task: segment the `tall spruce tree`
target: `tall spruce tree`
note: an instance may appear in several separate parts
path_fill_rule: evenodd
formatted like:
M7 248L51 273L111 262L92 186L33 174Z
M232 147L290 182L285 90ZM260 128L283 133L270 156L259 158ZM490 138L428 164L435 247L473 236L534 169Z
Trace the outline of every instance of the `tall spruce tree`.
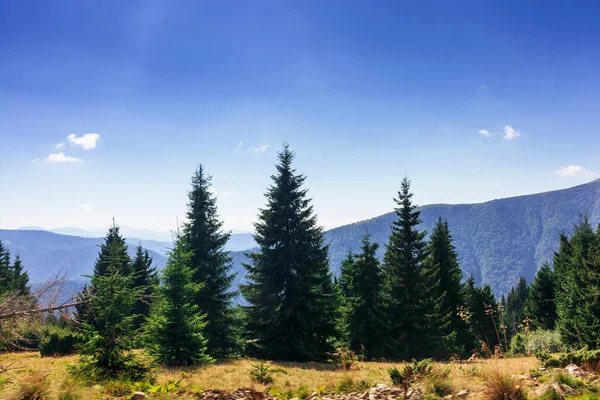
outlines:
M102 247L97 264L101 266L91 278L91 284L94 289L93 294L90 298L90 304L94 316L93 323L84 320L83 327L83 339L79 351L81 358L80 370L88 376L98 375L102 378L126 377L135 380L142 379L148 370L141 363L133 351L135 331L133 325L135 318L133 311L136 302L142 291L133 287L133 275L124 268L129 258L123 241L119 240L118 235L109 235L110 239ZM113 225L111 232L118 232L118 227Z
M273 184L266 192L267 206L259 212L259 222L255 224L256 233L254 237L258 245L258 251L250 254L251 263L245 265L247 272L247 283L241 287L242 293L247 302L248 327L253 347L249 349L253 355L274 359L299 360L322 360L330 349L330 340L335 334L334 316L336 304L328 262L328 249L324 242L323 229L317 225L317 218L307 196L307 190L302 188L305 177L295 173L292 164L295 154L285 143L283 149L278 155L277 173L272 176Z
M349 256L342 264L339 281L343 282L344 287L341 307L346 335L350 349L357 353L361 353L368 359L380 358L384 357L385 353L380 344L385 332L385 316L381 313L382 301L381 297L382 285L382 275L379 261L375 255L379 245L370 241L370 235L364 234L362 241L361 252L355 256Z
M218 218L216 202L216 198L211 192L211 177L205 173L204 169L201 164L195 172L191 184L191 189L188 194L189 199L187 215L187 221L184 225L182 238L185 244L192 253L192 266L194 283L204 283L197 292L195 301L201 312L206 314L207 325L204 334L208 342L208 350L211 355L217 357L222 357L230 353L235 343L232 330L233 318L231 307L231 300L237 293L230 288L235 276L231 271L233 262L224 248L231 234L222 230L223 224Z
M590 348L598 348L598 337L600 337L600 303L599 299L600 275L600 229L595 233L587 217L583 217L580 223L576 226L573 236L568 240L561 235L561 247L554 259L554 266L557 276L558 287L557 298L557 327L561 335L561 339L568 344L580 347L586 346Z
M433 293L432 298L436 300L435 309L435 319L438 325L438 350L440 355L463 354L472 350L473 338L467 323L458 313L464 305L463 292L465 286L461 283L463 275L458 262L458 257L452 239L447 221L438 218L430 236L427 248L427 260L426 264L431 270L431 281L430 288Z
M530 318L534 328L550 330L554 330L557 318L556 305L556 288L557 284L555 274L553 270L548 263L544 263L538 270L534 281L530 288L528 296L525 305L525 315Z
M486 285L480 288L475 286L475 280L471 276L466 283L464 293L465 309L466 313L465 318L469 323L470 329L476 340L484 343L492 352L497 345L502 345L502 341L500 337L500 322L498 310L498 305L490 286ZM473 348L478 347L475 343Z
M422 358L431 354L431 350L436 338L434 330L430 329L432 300L429 286L429 278L425 275L424 264L426 253L425 232L420 232L416 227L421 223L420 215L412 201L413 195L410 191L410 181L405 177L402 182L398 197L395 201L398 206L396 213L397 219L392 226L392 232L387 245L383 266L384 282L383 298L385 311L387 315L388 333L385 341L388 357L402 359Z
M507 327L508 339L512 338L517 332L520 325L524 322L525 316L525 305L529 292L529 285L524 277L520 277L519 281L516 287L513 287L506 298L505 319Z
M113 219L113 224L109 229L103 243L99 246L100 250L94 266L94 270L93 277L99 277L107 274L109 267L116 268L120 275L130 277L129 281L134 289L133 266L132 268L131 259L128 253L128 248L125 240L120 233L120 229ZM86 302L76 307L75 312L75 318L79 323L79 327L83 329L83 323L93 324L97 310L94 310L90 302ZM91 300L95 294L96 289L93 279L88 286L87 283L77 297L77 302L85 302ZM112 256L111 252L119 251L118 256ZM120 263L117 265L113 264L116 262ZM139 296L135 301L139 301ZM135 311L132 308L131 312Z
M180 238L176 238L174 247L169 254L169 258L162 276L163 285L157 288L159 299L152 305L152 312L145 328L148 347L159 363L169 366L185 366L212 361L207 354L207 342L202 333L206 327L205 314L201 313L195 302L197 294L203 284L193 282L192 257L192 252L188 250Z
M134 309L134 314L138 315L138 318L135 323L136 328L139 328L143 322L148 317L150 310L150 305L152 301L152 296L155 288L158 283L155 269L152 265L152 258L147 250L144 250L141 245L138 245L136 249L136 255L133 261L132 266L134 280L132 285L136 288L139 288L142 292L142 296L137 300Z

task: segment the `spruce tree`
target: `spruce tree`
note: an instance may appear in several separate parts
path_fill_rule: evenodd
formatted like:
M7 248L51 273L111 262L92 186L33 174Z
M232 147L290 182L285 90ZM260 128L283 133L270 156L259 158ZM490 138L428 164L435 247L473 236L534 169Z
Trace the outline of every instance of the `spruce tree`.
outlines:
M25 295L29 294L29 277L27 272L23 271L23 266L19 254L17 255L11 268L10 267L9 280L9 290L17 293L21 295Z
M169 254L169 258L162 275L162 281L163 285L157 288L159 299L153 304L151 315L146 325L146 340L150 351L156 358L158 362L167 366L184 366L211 361L210 357L206 355L207 349L203 332L206 327L205 314L201 313L195 302L197 294L203 285L193 282L192 255L180 238L176 238L174 247Z
M136 255L132 263L132 267L134 279L133 286L140 289L142 292L142 296L138 299L134 308L134 314L138 315L138 319L135 323L136 328L139 328L143 321L148 317L154 289L158 282L157 281L156 271L154 267L152 267L152 258L149 254L148 250L144 250L140 244L136 249Z
M525 315L530 318L534 328L550 330L554 330L557 317L556 306L556 288L557 284L555 274L553 270L548 263L544 263L538 270L534 281L530 288L528 296L525 305Z
M267 206L259 212L259 222L255 224L256 233L254 237L259 250L249 255L251 262L245 265L247 272L247 283L241 287L242 293L247 302L248 327L252 346L250 354L271 359L302 360L324 359L330 348L330 340L335 334L334 318L336 304L328 262L328 249L324 242L323 229L317 225L317 218L307 196L307 190L302 188L305 177L296 173L291 166L295 155L286 143L278 156L277 173L272 176L273 184L266 192Z
M231 271L233 262L224 248L231 234L222 230L223 222L218 219L216 198L211 192L211 177L205 173L204 169L201 164L197 169L192 179L188 205L187 220L183 228L183 240L185 244L192 253L192 266L194 283L204 283L197 292L195 301L201 312L206 314L207 325L204 334L208 342L209 353L216 357L222 357L230 353L235 342L232 329L233 319L231 307L231 300L237 293L230 288L235 276Z
M381 358L386 356L380 344L385 332L385 317L381 311L382 303L381 299L382 281L382 275L379 261L376 256L376 252L379 245L370 241L370 235L364 234L362 241L361 252L355 256L349 256L342 265L340 273L340 281L344 283L345 290L342 299L342 311L347 339L350 349L357 353L361 353L368 359Z
M90 303L94 316L92 324L86 320L83 324L83 338L79 351L82 357L79 372L97 378L110 378L125 377L135 380L142 379L147 371L133 352L135 331L133 327L135 317L132 313L136 301L142 292L138 289L133 287L133 275L125 272L123 266L127 264L128 258L124 243L118 239L117 235L113 235L102 248L97 265L103 266L92 276L91 281L94 292L90 299ZM118 228L114 224L110 231L118 232Z
M468 320L470 331L479 342L483 342L492 352L497 345L502 345L502 340L500 337L500 322L498 310L498 305L490 286L486 285L480 288L475 286L475 280L471 276L467 281L464 289L465 313L465 319ZM477 347L476 343L473 348Z
M438 218L430 236L427 248L427 260L426 264L431 270L431 281L430 288L433 293L432 297L435 301L435 313L434 318L438 326L438 347L441 355L462 354L472 350L473 337L469 330L466 322L458 313L464 305L462 275L457 254L454 246L447 221Z
M505 313L508 336L509 340L515 335L518 330L520 325L524 322L525 314L525 305L529 291L529 286L524 277L520 277L519 281L516 287L513 287L507 297Z
M425 232L420 232L416 227L421 223L420 215L412 201L412 194L410 190L410 181L405 177L402 182L398 197L395 201L398 206L395 211L397 219L392 226L392 232L387 245L383 266L384 280L384 305L387 316L388 334L385 342L389 358L404 359L420 358L430 355L432 346L435 340L433 333L429 328L432 302L428 286L428 279L424 273L424 263L426 255L425 246Z
M106 275L110 260L109 254L111 249L118 248L121 253L119 255L119 261L120 263L117 267L123 275L128 275L132 273L131 260L127 252L128 248L125 240L120 233L119 228L113 221L113 225L110 227L105 239L104 243L100 245L100 251L94 267L94 275Z
M4 245L0 240L0 296L1 296L10 290L10 252Z

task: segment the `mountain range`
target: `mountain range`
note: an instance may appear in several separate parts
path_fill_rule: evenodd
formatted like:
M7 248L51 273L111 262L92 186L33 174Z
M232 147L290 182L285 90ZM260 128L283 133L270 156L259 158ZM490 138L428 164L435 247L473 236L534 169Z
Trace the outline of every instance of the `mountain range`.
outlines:
M448 220L465 278L472 275L478 284L490 284L496 293L507 293L522 275L529 281L533 279L538 268L543 262L551 261L553 252L557 249L560 231L571 233L574 226L585 213L593 224L600 222L600 179L589 183L562 190L495 200L482 203L453 205L437 204L420 207L422 222L420 229L430 232L438 217ZM68 280L83 280L82 275L90 275L102 238L89 238L28 229L19 230L0 230L0 240L6 243L13 254L20 253L32 281L41 281L52 278L59 271L66 272ZM374 241L380 244L378 255L382 258L395 214L391 212L374 218L325 231L325 240L329 247L330 263L334 274L338 273L341 262L348 252L359 250L362 235L368 232ZM243 281L244 271L242 264L246 259L244 250L256 246L250 233L233 234L228 245L236 274L235 285ZM145 239L128 239L132 252L138 243L149 249L158 267L164 265L166 252L171 243Z

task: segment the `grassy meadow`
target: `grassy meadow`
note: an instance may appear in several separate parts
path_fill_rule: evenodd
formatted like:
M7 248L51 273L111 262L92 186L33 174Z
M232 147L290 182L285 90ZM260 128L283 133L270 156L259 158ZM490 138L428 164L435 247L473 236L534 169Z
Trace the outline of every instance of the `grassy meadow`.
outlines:
M241 388L251 388L276 394L281 398L304 397L314 392L325 393L339 393L364 390L381 382L392 386L387 370L401 363L373 362L359 362L346 371L331 364L282 362L268 363L274 383L265 386L251 381L250 371L257 362L253 360L237 360L212 364L207 366L187 369L158 369L156 381L152 386L118 381L97 383L77 381L68 373L68 365L77 362L77 356L41 358L38 352L0 353L0 366L10 369L0 374L0 392L3 399L17 399L32 386L42 386L46 391L44 399L100 399L129 398L133 391L140 390L156 398L195 398L197 393L207 389L232 391ZM484 398L483 391L487 376L499 372L515 375L529 375L531 370L539 369L539 362L531 356L520 358L492 359L465 362L436 363L436 368L449 370L448 380L454 393L464 389L470 390L469 398ZM180 381L176 388L173 382Z

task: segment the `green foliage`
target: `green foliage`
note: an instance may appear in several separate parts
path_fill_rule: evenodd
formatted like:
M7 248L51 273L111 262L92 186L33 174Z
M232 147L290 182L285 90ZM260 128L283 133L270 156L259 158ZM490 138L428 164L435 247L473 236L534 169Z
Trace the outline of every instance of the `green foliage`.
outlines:
M433 306L430 329L436 332L435 344L433 357L446 358L453 354L466 354L471 351L474 340L473 336L469 330L467 322L460 316L459 311L464 305L462 277L462 273L447 221L438 218L427 244L426 275L429 282L428 287L431 292L431 298L428 300L433 302Z
M547 352L541 351L535 354L536 356L541 362L544 367L559 368L563 368L570 364L574 364L589 372L600 372L600 349L590 350L586 348L562 353L557 356L552 356Z
M496 299L490 287L487 285L479 288L475 286L475 281L472 277L467 280L464 290L464 299L465 303L464 318L468 321L470 330L475 337L485 344L488 349L492 349L501 344L500 334L498 329L499 315Z
M339 283L342 296L340 306L343 323L343 330L349 346L352 351L361 353L367 359L373 359L385 356L385 352L381 344L381 338L386 331L385 316L381 313L382 301L381 297L382 285L382 275L379 263L375 255L378 245L370 242L369 235L364 235L360 254L350 255L344 262L341 269Z
M452 395L454 388L451 381L447 377L441 376L437 374L433 374L424 379L424 385L425 393L434 395L438 398L442 398L449 395Z
M428 280L424 273L424 263L426 255L424 238L426 233L418 231L417 227L421 222L420 213L412 202L413 195L410 191L410 181L405 177L402 182L398 197L395 201L398 206L396 210L397 220L393 222L392 231L386 250L383 267L384 277L383 299L388 327L388 334L382 339L388 358L401 359L422 358L435 347L435 329L430 329L435 322L430 318L433 304Z
M45 331L39 344L40 354L42 357L53 356L63 356L73 354L75 353L77 345L80 339L79 334L70 329L57 327L53 327Z
M211 177L204 172L204 168L201 164L196 170L192 178L191 189L188 194L187 222L184 224L182 238L187 250L191 251L191 267L193 274L193 281L197 284L202 284L195 295L195 303L205 316L207 324L203 331L207 342L208 353L215 357L221 357L229 355L235 348L235 341L232 327L231 300L237 293L230 288L235 276L231 271L233 262L224 247L231 236L229 232L223 232L223 222L219 220L217 212L216 198L211 191Z
M265 385L271 384L275 381L272 375L272 371L268 364L261 361L252 366L249 374L252 381Z
M502 314L504 324L507 328L507 335L509 339L516 334L525 318L525 306L529 293L529 287L524 277L520 277L517 286L512 288L506 298L506 302L504 311Z
M137 300L134 307L133 314L138 316L134 323L136 329L140 327L149 315L152 301L152 297L155 287L158 283L156 271L152 264L152 258L147 250L144 250L140 244L136 249L136 254L132 263L133 277L133 286L141 290L141 295Z
M29 295L29 277L27 272L25 272L19 254L17 254L12 265L11 260L10 251L4 245L0 240L0 298L5 294L10 293L21 295Z
M548 263L544 263L538 270L534 281L530 288L528 297L525 303L525 315L531 319L533 327L546 330L554 330L557 318L556 303L556 292L557 288L556 275Z
M166 394L179 393L181 390L181 385L182 379L176 380L169 379L166 383L160 384L155 384L151 382L136 383L134 386L136 390L140 390L146 392L150 394Z
M74 369L75 373L90 379L117 378L128 378L136 380L142 379L149 371L148 366L144 365L133 352L133 348L135 332L133 328L135 317L132 312L141 290L133 287L133 276L125 266L129 259L124 249L125 245L118 234L118 227L113 226L107 236L107 243L103 245L99 256L101 259L97 262L98 270L92 277L91 282L94 292L90 300L91 309L93 313L93 321L84 323L82 333L82 340L79 346L79 352L81 356L80 364Z
M242 293L247 302L249 353L262 358L296 360L324 360L331 349L330 339L336 336L334 320L337 300L334 293L322 228L317 225L317 220L303 185L306 177L296 174L291 165L295 155L286 144L283 149L278 155L277 173L272 178L274 183L266 192L267 205L259 213L259 222L255 224L256 232L255 239L259 247L257 251L249 255L251 263L245 265L247 283L241 286Z
M159 299L154 303L151 315L145 327L147 348L159 363L169 366L183 366L209 362L213 359L207 355L207 342L204 336L204 330L206 326L205 315L201 313L194 301L202 285L194 282L192 278L193 272L190 267L192 253L188 250L181 239L177 238L169 255L168 263L163 272L163 285L158 288Z
M600 228L595 233L587 217L583 217L571 238L561 235L560 242L560 250L555 254L554 267L558 284L556 300L558 318L557 327L564 342L569 345L594 348L598 346L598 337L600 337L600 297L597 292L600 285Z
M422 380L426 377L431 375L433 371L433 364L431 359L425 359L418 361L414 359L412 363L404 363L401 369L394 367L388 369L388 373L392 382L396 386L401 386L407 388L413 383Z

